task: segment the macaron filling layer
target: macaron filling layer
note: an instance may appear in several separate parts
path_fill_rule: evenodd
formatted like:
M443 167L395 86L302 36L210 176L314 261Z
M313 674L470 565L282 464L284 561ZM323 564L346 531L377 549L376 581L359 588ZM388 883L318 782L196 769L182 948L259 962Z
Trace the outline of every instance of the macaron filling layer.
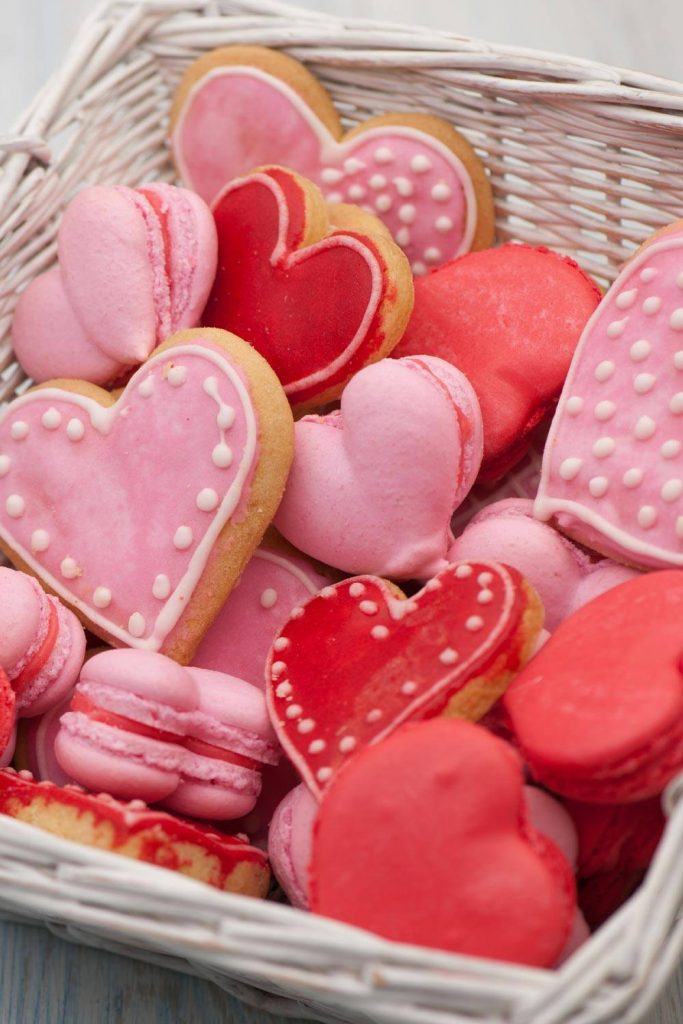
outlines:
M177 710L168 704L141 697L133 692L103 683L82 680L78 686L72 704L73 710L81 710L89 714L93 708L99 713L108 712L126 721L125 729L136 723L164 733L172 734L169 741L174 742L182 740L187 731L185 713ZM76 708L77 700L82 705Z
M120 756L128 761L147 765L167 772L180 773L185 749L179 745L167 743L94 720L82 712L69 711L61 717L60 726L71 738L96 750L103 750L109 753Z

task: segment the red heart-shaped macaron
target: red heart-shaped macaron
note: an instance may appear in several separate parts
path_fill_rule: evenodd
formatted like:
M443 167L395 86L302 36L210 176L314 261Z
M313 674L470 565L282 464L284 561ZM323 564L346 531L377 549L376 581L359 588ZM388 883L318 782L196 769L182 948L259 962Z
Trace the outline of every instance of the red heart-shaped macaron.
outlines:
M376 218L350 206L327 207L316 186L285 168L267 167L230 182L212 204L218 235L218 270L202 323L227 329L253 344L274 369L293 405L317 405L333 399L356 370L390 352L402 334L414 301L411 275L406 258Z
M555 963L568 937L577 907L572 869L560 850L531 827L524 800L522 767L512 748L482 728L464 721L437 719L404 727L382 743L369 747L348 763L326 792L317 818L310 871L312 911L368 929L392 940L545 967Z
M384 738L405 720L430 717L446 710L447 714L476 720L489 709L532 649L542 622L541 605L533 590L516 570L493 563L461 563L449 566L430 580L420 592L408 600L397 588L377 577L362 576L325 588L302 607L295 609L275 640L266 669L268 707L281 744L313 792L318 796L351 753Z

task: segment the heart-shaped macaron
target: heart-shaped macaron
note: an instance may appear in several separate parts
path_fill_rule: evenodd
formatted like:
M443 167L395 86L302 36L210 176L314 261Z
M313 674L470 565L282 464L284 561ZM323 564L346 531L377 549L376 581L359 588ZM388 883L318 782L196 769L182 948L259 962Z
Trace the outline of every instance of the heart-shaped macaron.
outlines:
M364 750L341 771L322 800L315 829L310 874L312 911L373 931L389 939L466 954L539 966L553 966L562 951L576 915L576 899L572 869L563 854L531 825L525 803L521 764L511 748L481 727L463 721L439 719L405 726L383 742Z
M447 552L452 539L450 524L452 514L472 486L480 464L482 445L481 419L476 397L467 379L452 366L440 359L418 357L400 360L383 360L358 372L343 391L340 410L325 416L306 416L295 424L295 459L275 525L294 546L326 564L352 574L367 572L392 578L428 578L447 564Z
M553 520L577 539L603 553L639 567L683 567L683 222L672 229L657 236L624 268L587 325L577 349L547 441L535 513L540 518Z
M567 618L513 682L502 699L517 743L534 776L549 789L578 800L599 803L626 803L657 795L683 768L683 571L672 570L640 575L600 595Z
M183 181L211 203L225 183L264 164L283 164L320 185L329 203L358 203L380 216L408 257L416 275L469 249L489 246L493 238L493 206L491 190L484 168L469 143L445 121L429 115L397 114L370 119L345 136L340 121L327 92L302 64L279 52L257 47L235 46L212 51L189 66L177 92L171 116L171 140L175 162Z
M542 624L542 609L534 591L516 570L488 562L464 562L447 567L410 600L386 581L365 575L326 588L293 613L274 642L267 668L267 696L271 718L283 748L317 796L352 753L385 738L403 722L442 713L477 720L501 695L511 677L532 651Z
M398 357L421 354L437 356L453 363L468 377L479 398L484 426L484 453L479 480L496 481L522 458L531 444L534 429L553 411L583 329L601 298L598 286L573 260L541 247L511 244L462 256L415 283L415 306L405 334L394 353Z
M66 602L96 634L115 644L161 651L186 662L228 594L277 508L291 458L292 419L283 391L266 363L244 342L224 332L205 329L181 332L164 345L137 371L119 398L84 382L60 382L30 391L6 407L0 418L0 546L18 567L26 569Z
M280 380L293 406L321 406L338 395L346 381L367 363L387 355L399 340L412 309L413 285L407 261L378 220L350 206L328 208L316 186L285 168L267 167L227 184L213 205L218 238L218 272L202 319L205 324L230 330L251 343L266 358Z

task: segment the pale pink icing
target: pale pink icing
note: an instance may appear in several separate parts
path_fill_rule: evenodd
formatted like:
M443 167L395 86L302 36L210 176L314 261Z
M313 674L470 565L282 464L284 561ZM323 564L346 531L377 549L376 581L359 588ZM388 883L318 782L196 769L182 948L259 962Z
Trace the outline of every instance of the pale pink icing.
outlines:
M430 375L415 365L420 356L404 360L385 360L361 370L346 387L341 398L341 417L304 417L295 424L295 458L285 494L274 524L297 548L322 561L350 573L371 573L399 578L427 578L444 566L452 537L450 526L457 483L462 479L465 444L451 388L454 371L451 366L440 384L437 376L440 360L429 360ZM459 407L473 437L480 436L480 411L475 403L469 408Z
M683 566L683 236L675 233L648 246L625 267L586 326L575 355L547 441L535 513L540 520L554 518L561 528L586 544L626 562L645 567Z
M469 250L476 225L476 200L470 176L455 154L431 135L410 127L393 125L373 128L340 144L293 89L276 77L251 66L231 66L212 70L193 87L174 131L172 141L175 160L184 180L210 203L226 183L258 166L282 163L319 184L328 202L349 202L365 207L382 219L406 253L416 274Z
M327 584L329 580L316 571L312 563L303 556L287 555L262 547L257 549L222 609L202 641L193 659L194 665L201 668L213 669L239 677L263 689L265 685L265 663L274 637L289 616L291 610Z
M591 599L638 574L633 570L605 559L595 562L583 551L550 526L533 519L533 502L525 499L507 499L488 506L475 516L449 549L449 561L469 559L491 559L517 568L529 580L539 593L545 610L545 624L551 632L569 615Z
M0 420L0 454L9 457L9 469L0 479L0 536L55 591L121 644L158 651L174 628L205 567L220 530L237 512L257 456L257 428L254 409L240 372L223 351L206 342L174 348L151 358L133 377L115 405L106 409L89 398L53 388L27 393L7 407ZM212 460L219 444L229 444L233 461L224 469ZM200 492L212 491L219 502L214 511L204 511L196 505ZM32 551L32 536L37 529L46 530L50 542L45 552ZM217 425L217 412L226 405L235 410L234 423L225 429ZM61 418L58 429L46 429L41 417L53 408ZM6 503L18 496L26 507L19 517L9 516ZM72 441L67 430L72 419L83 423L84 435ZM19 441L12 437L12 426L18 422L29 425L28 435ZM155 586L160 576L168 581L168 592ZM102 594L111 598L106 606L101 605Z
M209 208L195 195L170 185L152 184L141 187L160 196L166 211L170 252L170 280L167 267L161 225L148 198L141 191L123 186L93 186L80 191L64 212L58 234L59 266L36 278L19 299L12 329L15 352L28 373L40 382L54 377L73 377L104 383L146 358L157 342L164 340L173 330L197 325L215 275L217 244L215 228Z

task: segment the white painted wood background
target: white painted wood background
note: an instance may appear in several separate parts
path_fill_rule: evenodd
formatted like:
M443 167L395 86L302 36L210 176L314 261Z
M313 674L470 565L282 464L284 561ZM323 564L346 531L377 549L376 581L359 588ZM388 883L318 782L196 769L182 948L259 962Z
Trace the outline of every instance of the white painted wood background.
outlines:
M269 1016L242 1006L209 984L124 959L66 944L39 929L0 924L0 1024L216 1024L220 1021L238 1021L247 1024L277 1024ZM298 0L317 9L389 20L421 23L488 40L572 54L683 80L683 0ZM91 8L93 0L0 0L0 132L5 130L58 62L84 14ZM683 1024L683 976L678 976L659 1009L648 1017L647 1024Z

